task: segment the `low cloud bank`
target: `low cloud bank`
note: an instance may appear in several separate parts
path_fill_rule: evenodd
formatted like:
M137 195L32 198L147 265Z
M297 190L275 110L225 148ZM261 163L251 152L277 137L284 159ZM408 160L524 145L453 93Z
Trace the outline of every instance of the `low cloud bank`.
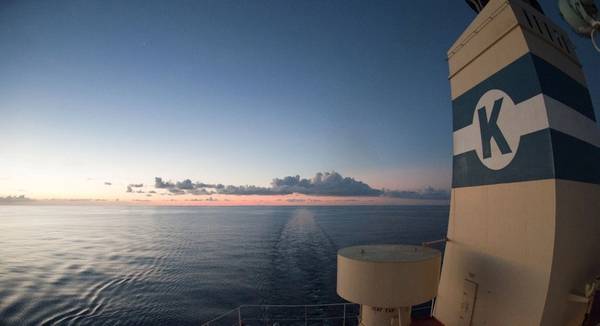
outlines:
M283 179L275 178L272 183L272 189L281 192L289 194L294 193L298 193L308 195L347 196L377 196L382 194L382 190L374 189L367 184L350 177L344 177L336 172L327 172L323 173L319 172L311 179L301 179L299 175L283 177Z
M447 200L450 196L449 191L440 189L436 189L432 187L427 187L421 191L405 191L391 190L383 189L383 196L388 197L396 198L413 199L419 199L442 200Z
M131 193L135 192L136 193L145 193L142 190L134 191L133 188L142 188L144 185L140 183L141 184L129 184L127 187L127 188L126 192Z
M33 200L24 196L25 195L21 195L19 196L12 196L0 197L0 205L5 204L11 204L28 203L33 202Z
M155 178L154 189L165 189L170 195L181 195L185 194L202 195L222 194L227 195L283 195L298 194L320 196L380 196L411 199L439 199L444 200L449 198L449 191L428 187L420 191L403 191L373 188L367 184L350 177L344 177L336 172L320 172L310 179L300 177L299 175L273 179L270 187L265 187L250 185L234 185L212 184L200 182L194 182L189 179L173 182L164 180L160 177ZM133 192L133 183L127 187L127 192Z

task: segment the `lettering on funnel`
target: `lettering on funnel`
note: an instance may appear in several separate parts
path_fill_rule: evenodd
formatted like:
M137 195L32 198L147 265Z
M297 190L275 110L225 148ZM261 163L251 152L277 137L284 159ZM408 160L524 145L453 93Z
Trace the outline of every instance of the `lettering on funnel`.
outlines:
M521 135L519 131L518 124L520 126L517 108L510 96L501 90L494 89L486 92L480 99L477 104L473 117L473 126L478 132L480 139L476 148L476 153L483 164L487 167L493 170L500 170L507 166L513 159L519 145Z

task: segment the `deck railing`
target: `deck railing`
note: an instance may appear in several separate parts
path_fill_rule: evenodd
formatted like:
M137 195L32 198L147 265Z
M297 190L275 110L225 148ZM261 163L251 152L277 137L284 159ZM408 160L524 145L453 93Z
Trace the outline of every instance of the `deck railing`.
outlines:
M359 325L359 315L360 305L352 303L334 303L332 304L296 305L242 305L202 324L202 326L281 326L285 325L302 326L318 325L337 326L355 326Z
M329 326L360 326L360 305L353 303L334 303L332 304L294 305L242 305L202 324L202 326L314 326L318 325ZM412 308L413 315L430 316L433 308L432 301Z

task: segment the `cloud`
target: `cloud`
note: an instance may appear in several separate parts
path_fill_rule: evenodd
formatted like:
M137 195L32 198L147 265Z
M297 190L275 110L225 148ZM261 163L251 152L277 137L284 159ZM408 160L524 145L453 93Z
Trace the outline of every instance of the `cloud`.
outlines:
M176 183L175 186L177 188L183 190L191 190L195 189L196 185L189 179L185 179L185 180Z
M209 198L202 199L196 198L187 199L184 201L195 202L204 202L202 201L211 202L215 202L219 201L219 199L211 197L207 197ZM227 201L226 199L225 201Z
M160 189L168 189L176 187L174 186L176 185L170 182L165 182L159 177L155 177L155 188Z
M180 189L174 188L169 188L168 191L172 194L177 195L181 195L185 194L185 191Z
M256 186L251 185L241 186L228 185L216 190L217 194L236 195L273 195L280 194L275 191L271 188L262 187Z
M157 190L166 190L162 195L176 196L181 195L245 195L287 195L296 194L314 196L359 197L383 197L409 199L448 200L450 196L449 190L427 187L421 190L394 190L373 188L368 184L350 177L345 177L333 170L332 172L317 173L311 178L302 178L298 175L272 179L271 187L266 187L251 185L227 185L212 183L195 182L190 179L186 179L179 181L166 180L161 177L155 177L154 189L146 192L139 190L135 191L134 188L144 187L144 184L128 184L127 193L140 193L157 194Z
M332 172L318 173L311 179L302 179L299 175L293 176L287 176L282 179L276 178L272 180L272 189L281 194L287 194L296 193L308 195L343 196L378 196L382 194L381 190L372 188L367 184L350 177L345 177L334 171Z
M104 185L111 186L112 186L112 182L104 182Z
M24 196L25 195L21 195L19 196L12 196L0 197L0 205L7 204L17 204L28 203L33 202L33 200Z
M383 195L387 197L399 198L412 199L419 199L442 200L446 200L450 198L450 194L448 190L438 189L431 187L427 187L420 191L407 191L391 190L383 189Z
M196 182L195 184L197 188L213 188L220 189L224 188L224 185L222 184L209 184L200 182Z
M216 193L213 191L208 191L207 189L203 188L196 188L186 191L190 194L197 195L211 195Z
M311 178L301 178L299 175L273 179L270 187L265 187L250 185L229 185L194 182L189 179L175 182L163 180L160 176L155 178L155 189L167 189L169 195L181 195L185 194L200 195L211 195L215 194L230 195L284 195L297 194L317 196L338 196L342 197L363 196L375 197L380 196L410 199L449 199L449 194L448 190L435 189L431 187L416 191L380 189L373 188L368 184L350 177L344 177L336 171L321 173L317 173Z
M223 194L226 195L288 195L294 193L308 195L335 196L378 196L382 194L382 190L372 188L367 184L349 177L344 177L336 172L326 172L324 173L317 173L312 179L303 179L299 175L273 179L270 187L263 187L251 185L244 185L238 186L234 185L210 184L199 182L195 183L188 179L174 183L170 181L165 182L161 177L155 177L155 187L161 189L165 189L174 194L182 194L186 193L198 195Z
M128 193L132 193L133 191L134 193L133 188L140 188L144 186L145 185L141 183L139 184L129 184L126 189L127 194ZM144 193L143 191L139 190L135 192L138 193Z
M156 189L165 189L172 195L182 195L187 193L194 195L208 195L213 194L216 192L207 190L212 188L216 189L223 185L219 185L200 183L195 183L188 179L183 180L177 182L165 181L160 177L155 177L155 185L154 185Z

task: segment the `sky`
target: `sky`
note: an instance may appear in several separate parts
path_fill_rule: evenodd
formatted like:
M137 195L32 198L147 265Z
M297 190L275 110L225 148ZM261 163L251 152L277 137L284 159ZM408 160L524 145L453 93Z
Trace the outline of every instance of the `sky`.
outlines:
M241 203L346 203L362 196L361 203L400 203L416 199L436 199L451 186L451 108L446 51L476 14L462 1L214 1L64 1L0 1L0 197L23 195L29 199L66 202L86 199L134 202ZM589 41L570 34L584 68L597 113L600 105L600 55L594 52ZM548 15L564 29L554 1L541 1ZM201 194L194 188L201 183L234 187L229 195L214 187ZM286 175L308 182L274 187L273 179L285 180ZM342 186L360 187L359 182L376 192L341 193ZM240 186L252 185L269 194L240 194ZM179 189L175 184L189 179L193 189ZM319 172L332 177L326 182L315 182ZM157 188L157 177L174 187Z

